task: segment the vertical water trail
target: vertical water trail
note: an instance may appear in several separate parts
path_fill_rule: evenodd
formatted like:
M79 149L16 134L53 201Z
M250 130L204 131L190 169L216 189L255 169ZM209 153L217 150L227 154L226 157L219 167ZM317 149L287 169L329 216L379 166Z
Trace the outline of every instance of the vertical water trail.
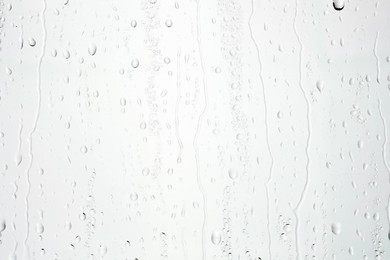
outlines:
M23 119L20 119L20 127L18 137L18 156L21 156L22 140L23 124ZM19 164L22 162L20 161L19 160L21 160L22 159L18 159L18 164L19 167Z
M376 59L377 71L377 83L380 84L380 63L379 58L377 54L377 47L379 35L379 31L378 30L376 36L375 40L374 47L373 51Z
M203 201L203 213L202 236L202 260L206 260L205 243L205 230L207 223L207 198L202 183L200 173L199 157L198 140L199 135L202 124L203 119L207 111L208 105L208 101L206 79L206 75L204 67L204 63L202 51L202 46L200 24L200 18L199 20L200 12L200 0L196 0L197 8L197 15L196 19L197 23L197 37L198 47L200 59L202 74L202 80L205 104L203 110L199 116L197 124L197 128L194 137L193 142L193 146L195 153L196 170L198 187L202 195Z
M306 196L307 191L310 181L310 177L309 172L310 162L309 151L311 135L310 118L310 106L308 98L306 93L303 88L302 83L302 61L303 45L299 36L296 25L296 21L298 14L298 0L296 0L296 4L294 20L294 31L296 35L300 47L299 54L299 86L302 93L304 97L306 105L307 129L307 133L308 133L305 151L306 156L307 160L306 167L306 174L305 183L303 189L296 207L295 207L293 211L296 221L295 231L296 249L297 259L300 260L299 237L298 239L299 221L298 214L299 214L303 201Z
M179 115L181 96L181 89L180 62L181 54L181 50L180 47L177 53L177 92L176 96L175 115L175 131L176 137L179 147L179 154L177 160L178 163L182 162L181 161L182 153L183 149L183 145L182 141L180 137L179 126Z
M382 113L381 106L381 102L379 98L378 99L378 108L380 117L382 121L384 134L384 141L382 145L382 155L384 164L387 172L389 176L389 185L390 183L390 169L389 167L386 159L387 155L386 153L387 147L388 138L387 133L387 126L386 121ZM388 204L386 207L389 226L388 232L390 232L390 193L389 191L388 200Z
M248 20L248 24L251 37L256 49L257 57L259 65L259 77L261 82L263 99L265 118L264 116L264 121L266 133L266 139L267 147L271 162L269 170L269 174L266 182L265 183L266 194L267 200L267 226L268 238L269 242L268 245L268 249L269 259L272 259L271 246L270 218L270 207L269 190L269 186L272 181L272 175L273 171L274 159L271 150L269 139L269 134L268 113L268 109L266 101L265 88L264 82L262 74L262 64L260 56L260 50L258 45L254 37L251 25L251 20L253 16L254 12L254 0L251 0L251 12L250 16Z
M32 129L29 135L29 153L30 161L29 166L26 173L27 186L27 190L25 199L26 209L25 207L26 227L26 235L24 241L23 247L25 258L30 259L29 251L29 247L27 243L28 242L30 225L29 220L29 197L31 189L30 171L32 167L33 161L33 136L36 130L38 121L40 116L41 104L41 67L43 59L45 55L46 41L47 34L45 20L45 14L47 7L46 0L43 0L43 7L40 15L42 31L43 31L42 42L41 54L39 58L37 69L37 81L36 83L38 99L37 102L37 107L34 121Z
M188 256L186 248L187 247L186 244L184 236L185 232L185 228L182 228L181 233L181 243L183 252L184 260L188 260Z

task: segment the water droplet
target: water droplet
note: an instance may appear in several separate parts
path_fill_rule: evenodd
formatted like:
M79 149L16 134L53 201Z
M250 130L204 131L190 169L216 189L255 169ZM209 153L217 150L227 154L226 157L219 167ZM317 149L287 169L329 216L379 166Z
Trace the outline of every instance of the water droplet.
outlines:
M17 154L15 157L15 163L18 167L21 163L22 161L22 155L21 154Z
M238 177L238 173L237 170L233 169L229 169L228 171L229 177L233 180L237 178Z
M144 128L145 130L147 126L146 122L141 122L140 127L140 129L144 130Z
M326 166L329 170L332 166L331 162L326 162Z
M132 20L130 24L131 26L131 27L135 28L137 25L137 21L136 20Z
M324 82L320 80L318 82L317 80L316 87L319 92L323 92L322 91L324 88Z
M80 150L83 154L87 153L88 150L86 146L82 146L80 149Z
M165 22L165 24L168 28L172 27L173 23L171 19L167 19Z
M68 50L64 50L63 52L63 56L65 59L69 59L70 57L70 52Z
M212 231L211 239L212 243L216 245L220 244L222 237L221 239L221 235L220 232L216 231L214 231L213 233Z
M285 224L283 228L284 231L288 233L291 232L292 228L290 224Z
M137 201L138 199L138 194L134 192L130 194L130 199L133 201Z
M7 66L5 72L6 70L6 74L11 75L12 74L12 70L8 67Z
M133 68L137 68L139 65L139 60L135 58L135 59L132 60L131 65Z
M95 55L97 50L97 46L95 44L91 44L88 48L88 51L91 56Z
M29 40L29 44L32 48L33 47L36 45L36 40L34 38L30 38Z
M335 10L339 11L343 10L344 6L345 5L344 0L333 0L333 6Z
M331 226L332 233L336 234L334 235L339 235L341 232L341 224L339 223L333 223Z
M6 228L6 222L3 218L1 221L0 219L0 233L4 231Z
M39 223L39 224L36 225L36 231L38 234L42 234L44 231L44 226L43 225Z

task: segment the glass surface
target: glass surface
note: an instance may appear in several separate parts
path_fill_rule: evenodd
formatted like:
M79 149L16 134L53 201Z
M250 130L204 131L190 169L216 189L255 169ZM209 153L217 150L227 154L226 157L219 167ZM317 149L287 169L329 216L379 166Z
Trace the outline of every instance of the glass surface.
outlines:
M5 0L0 2L0 260L39 259L220 260L299 260L316 259L347 260L390 259L390 154L390 1L331 0L308 1L228 0Z

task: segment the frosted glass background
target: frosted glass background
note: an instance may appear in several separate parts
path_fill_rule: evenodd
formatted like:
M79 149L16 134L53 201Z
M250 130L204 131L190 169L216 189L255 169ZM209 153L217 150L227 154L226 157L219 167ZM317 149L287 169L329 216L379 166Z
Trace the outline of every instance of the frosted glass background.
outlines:
M214 260L363 259L390 259L390 168L389 141L390 109L390 1L336 0L298 1L237 0L2 0L0 4L0 259L45 259Z

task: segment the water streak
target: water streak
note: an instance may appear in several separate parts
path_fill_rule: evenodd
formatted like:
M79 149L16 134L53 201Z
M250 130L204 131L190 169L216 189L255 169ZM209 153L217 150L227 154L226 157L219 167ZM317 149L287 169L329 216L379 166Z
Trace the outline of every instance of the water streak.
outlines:
M308 137L307 135L305 152L307 160L306 167L306 174L304 187L297 204L293 211L296 221L295 231L296 249L297 259L300 259L299 239L298 235L299 227L299 220L298 215L300 212L301 207L307 192L310 181L310 173L309 175L310 162L309 151L311 135L310 118L310 106L308 98L306 93L303 88L302 83L302 61L303 45L297 30L296 22L298 14L298 0L296 0L296 4L294 20L294 31L296 35L300 47L299 52L299 86L306 103L307 130Z
M378 104L379 114L382 121L384 134L384 141L382 145L382 155L384 164L386 168L386 170L389 176L389 185L390 183L390 169L387 162L386 157L387 159L387 152L386 154L387 148L388 137L387 134L387 126L386 121L382 113L380 99L378 99ZM388 205L386 206L388 222L389 224L389 232L390 230L390 194L389 192L388 199Z
M201 113L198 119L196 132L194 136L193 142L193 146L195 153L196 170L198 187L202 195L203 201L203 214L202 235L202 260L206 260L205 243L205 231L207 223L207 199L201 179L199 160L199 154L198 141L199 135L201 128L203 119L207 111L208 105L207 88L206 79L206 75L204 67L204 63L202 51L202 44L200 24L200 0L196 0L197 8L197 14L196 18L197 24L197 37L198 47L200 59L202 74L202 80L205 104Z
M374 47L373 51L376 59L377 71L377 81L380 85L380 63L379 58L377 54L377 47L379 35L379 30L376 35L374 46Z
M31 186L30 173L33 163L33 136L36 131L41 109L41 68L43 59L45 55L46 43L47 34L46 27L45 14L47 7L46 0L43 0L43 7L40 15L41 19L41 25L43 33L42 39L42 43L41 54L39 58L37 69L37 83L36 81L37 89L37 97L38 95L36 114L35 112L35 117L32 129L29 135L29 153L30 161L29 166L26 173L27 185L27 190L25 200L26 207L25 211L26 223L26 234L23 247L25 256L28 260L30 257L29 252L29 248L28 243L30 227L29 216L29 198L31 190Z
M262 73L262 64L260 54L260 50L258 45L254 37L251 25L251 21L254 13L254 0L251 0L251 13L248 22L251 38L255 46L259 65L259 77L261 82L263 99L265 118L264 116L264 121L266 133L266 139L267 147L271 162L269 170L269 174L266 182L265 183L266 194L267 200L267 230L269 243L268 244L268 249L269 259L272 259L271 244L270 220L270 207L269 190L269 186L272 181L272 177L274 161L273 154L272 155L269 139L269 134L268 113L268 109L266 99L265 87L263 78Z
M180 70L180 66L181 50L179 49L177 53L177 93L176 97L175 116L175 131L176 137L179 147L179 154L177 160L179 164L181 161L182 153L183 149L183 145L182 141L180 137L179 126L179 115L181 96L181 83Z

